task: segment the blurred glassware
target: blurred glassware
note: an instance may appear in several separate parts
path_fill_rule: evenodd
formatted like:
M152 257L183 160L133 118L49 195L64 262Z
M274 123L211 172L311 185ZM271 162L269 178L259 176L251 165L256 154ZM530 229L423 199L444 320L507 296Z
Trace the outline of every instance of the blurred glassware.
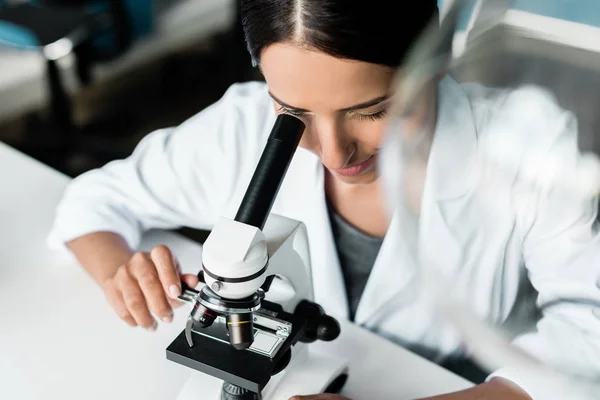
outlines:
M444 171L476 182L477 208L454 217L455 227L462 223L493 227L496 219L506 218L506 204L511 204L515 215L530 213L539 196L547 196L552 212L565 214L577 204L593 201L600 191L600 162L597 155L600 145L600 28L529 14L514 9L535 9L538 0L455 0L448 5L440 22L434 21L413 48L395 80L384 146L381 151L380 171L392 221L416 263L423 296L458 332L469 354L489 372L508 366L527 375L528 382L536 382L551 399L600 399L600 370L581 370L577 357L600 360L600 354L571 354L566 330L556 335L556 351L567 355L557 360L536 358L525 345L525 351L513 344L513 339L537 327L518 323L511 313L536 305L538 309L528 312L559 313L567 307L579 307L570 316L579 321L598 342L600 334L600 282L597 268L588 292L575 296L565 290L566 295L515 298L524 304L507 304L504 315L489 316L489 304L474 304L472 296L463 293L448 265L424 251L423 242L434 240L421 230L428 215L421 215L421 199L428 194L424 176L433 168L452 168L444 165L449 153L458 150L447 140L435 143L437 108L419 122L414 122L441 77L447 74L474 94L495 102L495 115L485 121L473 121L477 125L485 122L485 140L477 139L477 148L469 170ZM569 143L561 144L567 156L549 151L544 134L552 135L545 125L554 118L565 126L551 125L558 132L573 120L560 119L564 109L577 118L580 150L569 152ZM484 236L460 241L459 268L477 274L484 265L469 265L470 261L486 244ZM428 160L431 148L437 146L436 166L430 166ZM600 247L590 239L590 246L581 246L582 252L592 252ZM523 278L506 271L494 271L509 280ZM493 285L498 276L489 276L476 282ZM462 117L458 111L447 114L443 122ZM497 297L508 287L502 281L494 290ZM565 264L549 266L571 269L571 260L563 260ZM587 259L600 263L600 255ZM572 340L585 340L583 335Z

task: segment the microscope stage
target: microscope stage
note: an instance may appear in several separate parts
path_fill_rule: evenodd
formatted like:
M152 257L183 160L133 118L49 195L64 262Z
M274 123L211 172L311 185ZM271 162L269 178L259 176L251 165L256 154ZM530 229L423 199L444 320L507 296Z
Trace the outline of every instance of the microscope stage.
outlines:
M239 386L257 393L261 391L270 379L274 362L270 358L248 351L234 349L231 345L200 335L194 335L194 347L189 348L183 331L178 336L167 348L167 359L225 381Z
M168 347L166 351L169 360L254 392L259 394L267 384L276 369L280 369L281 365L278 365L280 361L285 362L289 351L293 351L292 345L296 343L304 331L304 325L302 320L292 314L281 312L280 316L285 315L285 319L293 323L292 331L273 358L250 350L237 350L227 342L222 341L209 336L193 333L194 347L189 347L183 330L178 336ZM257 339L262 340L259 335Z

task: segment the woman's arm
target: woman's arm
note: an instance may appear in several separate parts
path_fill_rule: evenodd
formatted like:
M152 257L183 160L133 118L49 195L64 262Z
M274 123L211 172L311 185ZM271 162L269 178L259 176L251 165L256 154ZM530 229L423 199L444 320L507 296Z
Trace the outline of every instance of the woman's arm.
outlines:
M580 177L574 176L570 182L555 180L546 181L539 189L527 208L521 210L517 225L523 241L522 254L530 281L538 293L537 303L542 315L535 329L516 338L513 344L545 363L568 374L600 380L600 314L595 314L589 304L600 304L600 233L597 220L598 197L586 198L564 184L577 182ZM547 115L560 118L548 118L548 124L542 128L553 139L545 152L550 163L544 172L552 174L551 166L557 168L554 172L559 175L569 171L576 171L582 162L577 143L577 123L570 113L549 109ZM507 366L493 373L490 377L502 377L518 384L534 399L551 398L556 395L555 381L551 379L541 382L523 368ZM572 393L566 397L587 399L587 394L578 396Z
M262 84L233 85L221 100L175 129L163 129L147 135L138 145L131 156L123 160L114 161L101 168L86 173L74 179L68 187L58 207L49 240L52 247L70 250L89 273L103 288L112 306L125 321L151 328L154 324L148 313L167 319L171 313L169 303L181 289L176 262L168 249L158 250L158 254L137 252L143 232L153 228L173 229L183 226L209 230L219 216L233 214L243 195L247 170L251 174L269 132L271 106L266 90Z
M421 400L532 400L527 394L510 382L499 378L496 378L486 383L468 389L453 393L420 399ZM288 400L351 400L346 397L334 394L316 394L318 395L300 396L295 396Z
M422 400L531 400L531 397L517 386L511 382L500 378L495 378L483 384L457 392L427 398Z
M261 152L274 120L272 107L265 86L260 82L232 86L219 101L177 127L155 131L143 138L129 157L109 163L103 167L80 175L69 184L57 209L49 240L53 248L64 248L65 243L88 234L98 232L113 232L121 236L131 249L137 249L143 232L151 228L174 229L184 226L201 229L210 229L220 215L234 213Z

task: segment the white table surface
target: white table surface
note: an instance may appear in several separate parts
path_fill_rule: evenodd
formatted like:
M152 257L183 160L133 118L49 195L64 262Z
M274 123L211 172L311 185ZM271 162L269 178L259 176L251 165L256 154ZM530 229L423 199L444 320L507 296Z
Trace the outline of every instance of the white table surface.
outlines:
M165 349L183 328L189 310L185 306L177 310L172 324L162 324L154 334L138 328L130 328L120 321L106 303L100 289L76 262L64 255L50 252L45 241L51 225L54 211L69 178L0 143L0 399L88 400L175 399L189 376L197 373L167 360ZM471 386L469 382L413 354L353 325L342 323L342 336L335 341L318 345L351 358L351 372L345 393L357 400L364 399L390 400L411 399L459 390ZM145 237L144 248L150 248L153 244L166 243L177 253L185 270L197 271L200 264L201 246L172 233L152 232Z

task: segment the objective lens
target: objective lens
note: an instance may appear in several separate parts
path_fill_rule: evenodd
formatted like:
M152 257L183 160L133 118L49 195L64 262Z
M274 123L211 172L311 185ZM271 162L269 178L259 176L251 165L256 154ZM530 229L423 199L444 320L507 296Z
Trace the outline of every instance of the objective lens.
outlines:
M217 316L217 313L207 308L201 304L197 302L194 306L191 316L195 323L199 325L204 328L208 327L212 325Z
M252 344L254 339L253 318L253 313L245 313L243 314L230 314L226 316L227 323L227 327L229 331L230 343L235 349L240 350L249 348Z

